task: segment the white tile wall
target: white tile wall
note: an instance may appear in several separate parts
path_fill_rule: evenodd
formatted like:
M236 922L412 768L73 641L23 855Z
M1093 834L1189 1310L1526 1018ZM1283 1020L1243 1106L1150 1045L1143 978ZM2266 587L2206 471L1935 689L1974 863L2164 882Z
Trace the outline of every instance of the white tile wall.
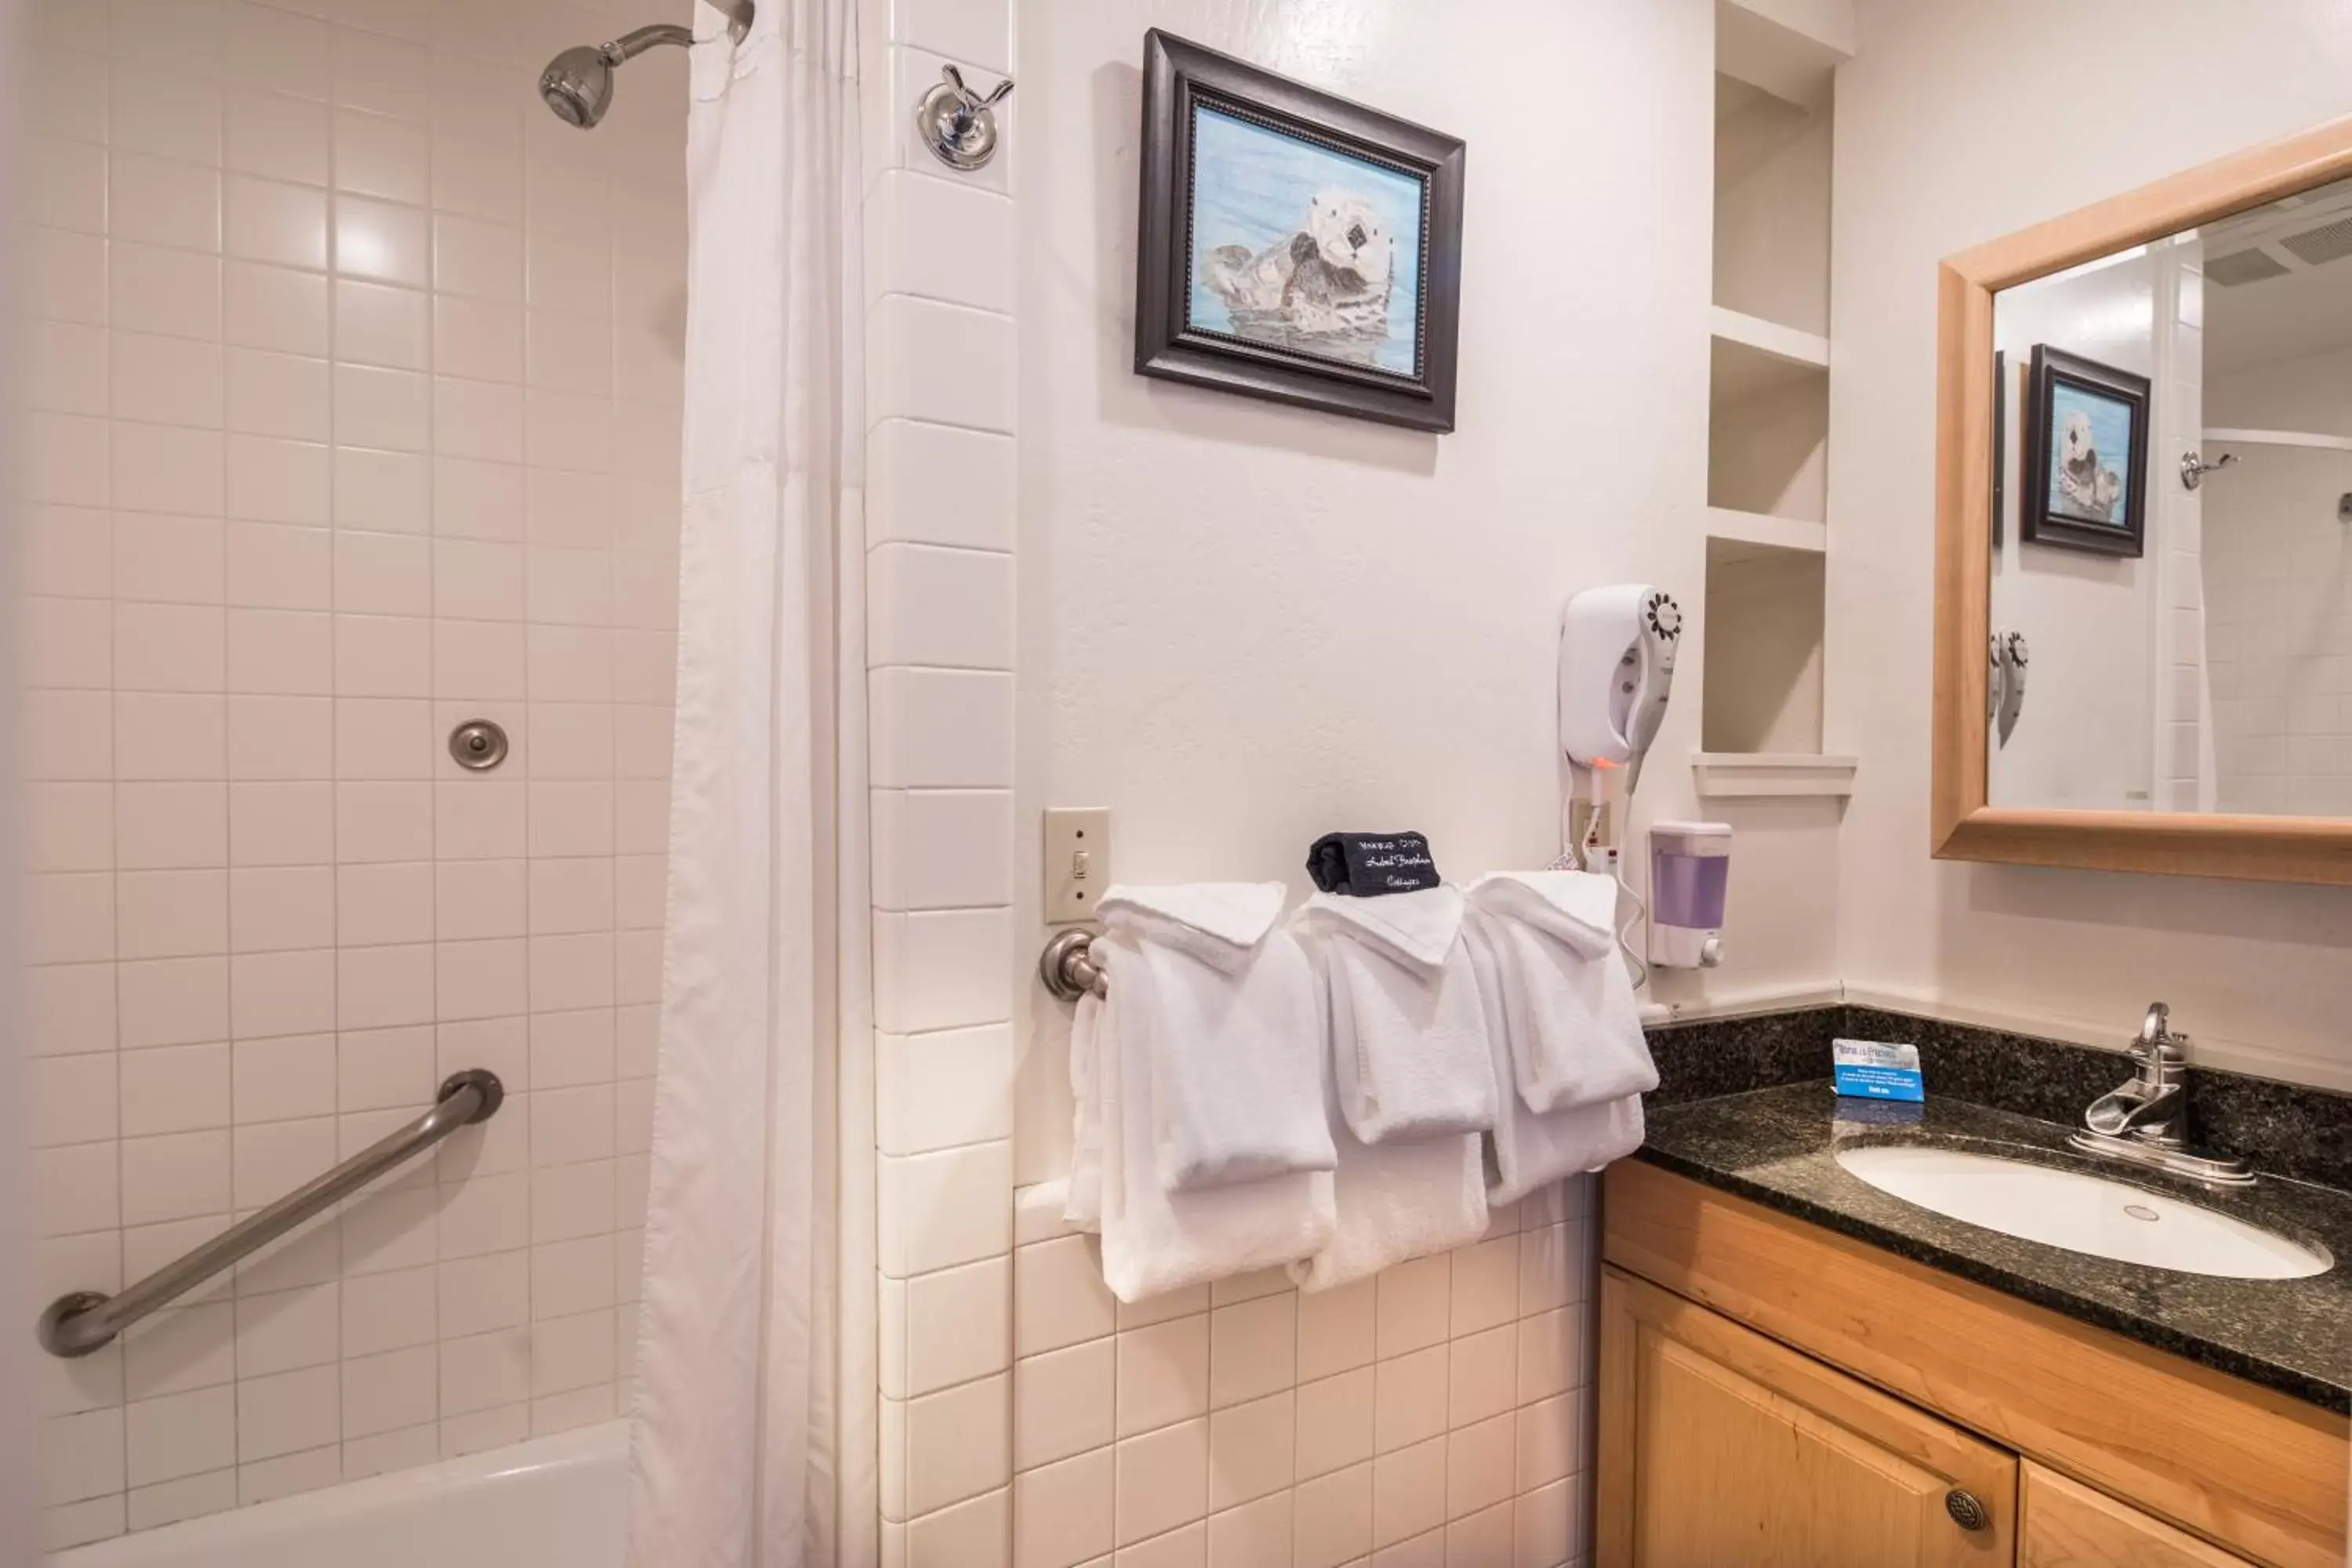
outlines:
M867 612L881 1325L881 1476L886 1562L983 1567L1008 1563L1021 1506L1013 1492L1012 1101L1015 959L1013 951L1013 216L1004 157L981 176L958 176L910 146L898 79L937 80L940 51L987 76L1011 58L1005 0L889 0L865 55L868 178L865 205L868 441Z
M2242 465L2209 479L2201 492L2205 527L2201 561L2221 810L2332 816L2352 814L2352 553L2336 510L2340 497L2352 491L2352 453L2279 445L2235 445ZM2344 428L2331 420L2322 434Z
M2230 443L2205 448L2209 462L2225 448L2241 461L2200 488L2201 523L2181 544L2199 553L2221 810L2340 816L2352 810L2352 552L2336 508L2352 486L2352 453L2283 445ZM2206 425L2352 437L2352 354L2339 349L2241 368L2202 387Z
M43 1365L47 1545L63 1546L612 1415L631 1354L662 910L675 613L683 263L683 58L667 51L633 63L604 126L583 136L538 108L531 80L551 53L684 5L592 0L46 0L37 6L22 242L20 411L26 617L32 1123L40 1198L37 1289L113 1289L416 1112L448 1071L490 1067L510 1091L496 1120L85 1362ZM953 1310L962 1338L912 1358L930 1381L972 1365L984 1275L951 1274L910 1304L915 1322ZM516 754L497 774L466 775L442 752L449 726L480 714L509 727ZM1003 616L906 647L945 665L1008 658ZM983 585L971 568L908 549L895 577L909 598ZM986 1123L911 1114L904 1147L946 1148ZM969 1264L966 1250L918 1235L909 1249Z
M1137 1563L1215 1568L1244 1564L1558 1568L1589 1553L1582 1495L1589 1482L1591 1350L1586 1340L1596 1271L1591 1180L1582 1178L1499 1214L1485 1241L1322 1295L1300 1296L1272 1270L1131 1308L1118 1305L1102 1284L1095 1238L1064 1233L1047 1205L1023 1203L1013 1268L1013 1568L1129 1568Z

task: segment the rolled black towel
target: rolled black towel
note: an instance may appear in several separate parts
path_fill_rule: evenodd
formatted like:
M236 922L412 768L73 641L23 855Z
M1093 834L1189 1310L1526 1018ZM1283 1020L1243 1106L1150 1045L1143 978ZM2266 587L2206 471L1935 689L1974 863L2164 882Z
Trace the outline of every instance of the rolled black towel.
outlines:
M1314 842L1306 866L1318 889L1324 892L1366 897L1438 887L1441 879L1424 835L1402 831L1398 833L1330 833Z

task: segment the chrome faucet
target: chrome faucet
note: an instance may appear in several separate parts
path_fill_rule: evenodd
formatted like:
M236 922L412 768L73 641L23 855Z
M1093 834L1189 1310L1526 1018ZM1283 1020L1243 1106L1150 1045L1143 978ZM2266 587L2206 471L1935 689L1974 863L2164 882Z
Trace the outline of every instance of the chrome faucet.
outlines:
M2109 1138L2129 1135L2144 1142L2168 1148L2180 1148L2185 1142L2179 1131L2184 1091L2182 1075L2187 1060L2187 1037L2173 1034L2168 1028L2169 1008L2158 1001L2150 1005L2137 1039L2129 1046L2129 1054L2138 1070L2131 1080L2094 1102L2084 1115L2089 1130Z
M2077 1150L2147 1165L2210 1183L2245 1184L2253 1178L2243 1160L2189 1152L2185 1135L2189 1037L2170 1031L2168 1005L2158 1001L2150 1005L2128 1053L2137 1069L2133 1078L2093 1102L2084 1114L2085 1130L2074 1133L2071 1142Z

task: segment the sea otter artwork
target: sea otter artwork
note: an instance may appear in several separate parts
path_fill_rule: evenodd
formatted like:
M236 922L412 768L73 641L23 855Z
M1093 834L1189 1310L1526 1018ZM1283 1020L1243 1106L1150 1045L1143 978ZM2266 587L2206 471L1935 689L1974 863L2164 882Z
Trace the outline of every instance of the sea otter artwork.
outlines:
M2143 554L2149 503L2147 440L2152 389L2149 378L2121 367L2105 364L2045 343L2032 346L2025 422L2026 472L2020 508L2020 533L2023 542L2132 557Z
M1197 116L1193 162L1189 326L1328 361L1411 375L1418 370L1423 185L1412 174L1239 116L1203 108Z
M1329 189L1315 192L1298 230L1255 253L1238 243L1218 246L1204 258L1205 283L1228 305L1235 335L1307 350L1336 358L1370 364L1388 336L1395 244L1369 197L1351 190Z
M1132 368L1139 375L1439 435L1454 429L1462 282L1465 142L1153 28L1145 33Z
M2098 522L2113 522L2116 504L2121 494L2121 478L2115 469L2104 465L2095 446L2089 414L2078 409L2066 413L2060 433L2063 449L2058 476L2058 512Z

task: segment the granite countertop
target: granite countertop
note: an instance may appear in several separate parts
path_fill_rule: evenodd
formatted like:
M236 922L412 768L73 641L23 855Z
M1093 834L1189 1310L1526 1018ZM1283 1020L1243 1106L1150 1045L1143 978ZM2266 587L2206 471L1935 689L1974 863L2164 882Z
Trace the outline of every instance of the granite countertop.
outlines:
M2352 1194L2266 1173L2252 1189L2224 1190L2074 1153L2066 1149L2067 1127L1933 1092L1915 1123L1843 1119L1827 1079L1670 1104L1651 1112L1642 1158L1668 1170L2331 1411L2352 1414ZM2221 1212L2326 1250L2337 1266L2302 1280L2246 1280L2201 1276L2118 1262L2020 1238L1937 1215L1870 1186L1835 1163L1837 1150L1858 1143L1927 1143L2090 1173ZM1865 1101L1861 1114L1874 1117L1890 1108Z

